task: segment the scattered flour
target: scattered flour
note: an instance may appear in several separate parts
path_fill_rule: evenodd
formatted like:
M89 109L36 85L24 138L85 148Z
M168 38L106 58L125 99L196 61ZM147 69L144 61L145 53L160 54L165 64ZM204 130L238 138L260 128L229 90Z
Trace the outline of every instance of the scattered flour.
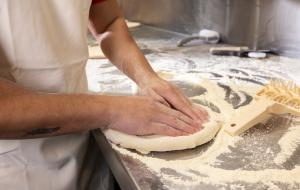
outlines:
M173 184L191 186L199 184L205 184L224 185L238 181L249 183L262 183L269 186L273 181L291 184L296 183L300 183L300 178L294 176L300 176L300 165L291 170L279 169L266 169L258 171L240 170L242 169L232 170L226 170L222 168L218 168L211 166L218 160L218 156L227 152L230 152L230 147L234 147L237 142L243 140L241 137L232 137L230 136L222 130L216 138L213 144L204 154L196 156L194 158L183 160L172 160L170 161L158 158L148 156L144 156L119 147L113 144L113 148L123 154L128 155L142 162L151 170L155 172L166 182L170 182ZM184 180L176 176L162 172L162 168L168 168L174 170L181 175L188 177L189 180ZM198 175L190 171L190 170L197 171Z
M240 183L247 184L263 184L263 189L273 190L282 189L281 184L285 184L285 189L300 189L300 166L296 165L290 170L282 168L254 170L248 170L240 168L236 169L225 169L217 166L221 161L218 156L228 153L231 154L233 148L237 148L238 144L244 141L244 137L232 137L221 130L210 147L206 151L187 159L167 160L149 155L142 155L112 144L113 148L122 154L129 156L143 163L147 168L158 176L166 187L170 184L178 185L184 189L201 184L217 186L221 189L227 189L229 183L230 189L239 190L247 189ZM275 60L268 60L243 59L232 57L214 57L188 56L183 52L174 51L159 55L151 54L147 56L155 70L163 70L160 76L169 80L183 80L191 82L203 77L227 84L233 81L239 83L239 89L254 95L255 91L248 92L253 88L248 88L247 84L252 83L247 79L252 79L257 82L255 86L263 84L274 78L288 78L284 64L282 64ZM261 148L259 143L260 137L254 137L250 147L257 148L261 155L253 154L253 162L264 162L263 158L265 153L273 158L274 163L280 165L286 163L300 145L300 124L295 124L282 136L278 143L280 149L278 153L269 148L260 150ZM120 91L119 86L125 87L121 89L130 89L131 84L126 81L121 76L112 84L105 84L106 79L116 78L115 71L110 68L101 68L101 77L93 78L89 81L95 81L90 89L98 92L103 91L116 92ZM217 106L223 109L225 121L235 112L231 105L224 101L216 101ZM224 91L216 88L214 92L216 94L224 96ZM171 169L176 171L176 175L168 172L163 172L166 168ZM204 95L200 98L208 99L213 96ZM92 68L88 71L95 73L97 68ZM295 73L293 79L299 79ZM188 52L184 47L180 50ZM189 60L185 59L187 57L191 58ZM196 99L200 97L191 97ZM182 65L177 63L185 63ZM234 85L231 85L234 90Z
M285 184L285 187L291 187L295 189L294 185L300 184L300 166L297 165L292 169L265 168L260 170L232 169L225 169L217 166L222 162L219 158L220 155L224 155L226 153L231 153L232 148L236 148L236 145L242 142L244 138L240 136L234 137L231 136L221 129L211 146L204 152L202 152L192 158L187 159L167 160L147 155L142 155L120 147L112 145L114 149L118 151L122 154L127 155L138 160L146 165L148 169L158 175L163 183L187 187L195 187L200 184L219 186L228 186L230 183L230 189L244 189L244 184L261 184L271 190L282 189L276 184L279 183ZM280 151L274 160L275 164L282 164L289 158L300 144L300 125L291 127L281 139L278 143L280 147ZM232 114L237 111L233 109L231 105L225 101L217 98L224 95L224 91L216 86L209 85L204 87L209 91L213 91L216 96L204 94L193 98L203 98L209 100L215 100L214 103L221 108L226 123ZM259 139L254 138L253 146L257 146L257 152L264 154L275 155L271 148L263 149L260 150L259 144L255 141ZM165 169L176 171L176 175L165 171ZM253 156L253 158L262 159L261 155ZM231 85L232 89L238 90L237 86ZM200 83L204 85L208 83Z
M289 127L288 132L285 134L283 136L279 141L278 143L280 147L281 151L281 152L278 153L274 160L274 161L276 164L281 165L283 164L293 155L297 148L299 148L300 144L300 125L293 126ZM300 179L300 176L299 177Z

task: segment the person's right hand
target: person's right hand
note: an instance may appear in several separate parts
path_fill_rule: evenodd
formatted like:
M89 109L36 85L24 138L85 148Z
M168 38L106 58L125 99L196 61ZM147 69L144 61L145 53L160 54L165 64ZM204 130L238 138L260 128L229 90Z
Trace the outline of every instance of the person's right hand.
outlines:
M110 116L108 128L114 129L128 134L139 135L150 135L155 134L160 135L175 136L188 135L196 132L202 129L201 125L190 118L184 114L150 98L146 97L134 96L129 97L113 97L111 105Z

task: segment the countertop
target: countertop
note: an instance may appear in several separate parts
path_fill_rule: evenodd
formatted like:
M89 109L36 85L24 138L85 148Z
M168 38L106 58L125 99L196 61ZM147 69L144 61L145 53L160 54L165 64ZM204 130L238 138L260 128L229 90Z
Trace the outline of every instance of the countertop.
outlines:
M185 37L184 35L142 25L142 27L131 29L133 36L153 67L160 75L179 87L189 97L193 97L203 93L203 86L193 83L197 77L209 79L223 86L233 81L241 85L251 85L255 88L267 83L271 79L288 79L299 83L300 66L298 60L274 56L261 60L232 57L216 57L209 54L209 48L215 46L200 43L180 48L176 47L177 41ZM300 183L285 183L281 181L261 182L234 180L224 183L214 182L210 176L197 170L186 173L167 166L159 169L152 167L154 161L160 160L164 163L175 161L184 163L202 155L214 145L214 141L190 150L168 152L162 153L151 153L147 155L142 155L132 150L127 150L111 144L104 136L100 130L95 130L94 135L96 140L122 189L247 189L300 189ZM226 175L235 175L234 171L246 171L245 175L254 171L253 175L261 175L255 172L270 170L277 172L288 172L300 166L300 139L294 136L294 150L288 159L281 165L274 163L274 159L280 151L279 141L289 129L292 124L299 124L299 119L290 115L274 115L267 123L268 128L261 124L242 135L243 139L236 142L234 147L229 146L229 151L218 156L218 164L211 166L224 170ZM87 67L87 73L89 84L89 88L92 92L116 95L128 95L136 93L137 89L136 85L113 66L106 60L89 60ZM244 106L248 104L243 102L243 98L238 97L238 93L233 90L225 97L219 97L224 99L234 107ZM195 176L202 180L194 180ZM249 92L248 96L254 95ZM299 179L299 176L292 176Z

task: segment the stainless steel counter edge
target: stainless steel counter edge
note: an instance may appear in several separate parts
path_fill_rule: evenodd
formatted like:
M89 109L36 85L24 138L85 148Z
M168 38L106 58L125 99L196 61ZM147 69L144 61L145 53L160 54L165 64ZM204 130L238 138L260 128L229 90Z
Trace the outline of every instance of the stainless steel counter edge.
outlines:
M133 179L133 178L130 173L128 173L122 161L113 149L111 145L104 135L100 129L95 129L92 133L100 149L101 150L106 161L109 165L113 174L122 190L139 190L138 186Z

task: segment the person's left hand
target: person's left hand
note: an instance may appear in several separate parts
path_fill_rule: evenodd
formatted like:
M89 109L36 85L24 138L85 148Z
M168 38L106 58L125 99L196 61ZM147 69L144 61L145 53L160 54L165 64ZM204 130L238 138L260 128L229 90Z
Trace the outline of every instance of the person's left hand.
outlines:
M151 77L153 78L147 80L147 82L140 85L140 89L139 92L140 94L145 96L149 96L157 101L158 101L183 113L196 121L201 125L208 121L209 117L209 116L205 109L204 109L200 106L196 106L191 103L178 88L174 86L168 82L158 77Z

